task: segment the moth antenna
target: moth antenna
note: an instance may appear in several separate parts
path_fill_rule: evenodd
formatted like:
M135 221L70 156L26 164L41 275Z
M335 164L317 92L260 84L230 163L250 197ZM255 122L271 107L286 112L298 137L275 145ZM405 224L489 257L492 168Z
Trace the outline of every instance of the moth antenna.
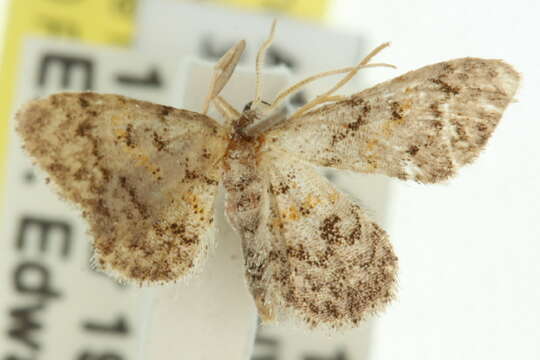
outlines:
M339 81L336 85L326 92L318 96L313 100L296 111L290 118L295 118L303 114L314 107L326 101L325 99L330 96L336 91L342 87L354 77L359 70L363 67L376 55L385 48L390 45L389 41L380 45L373 50L365 57L354 67L349 72L344 78Z
M227 51L214 66L210 88L203 106L203 114L207 114L210 103L221 91L227 83L232 75L236 67L245 48L245 41L241 40Z
M213 103L216 108L221 115L226 119L226 123L227 127L230 123L236 119L238 119L241 115L239 112L222 97L218 95L213 99Z
M271 105L268 110L272 110L279 106L287 97L294 93L298 91L303 87L312 82L321 78L329 76L343 73L347 73L353 71L356 67L348 67L324 72L311 76L300 81L281 92L280 92ZM359 69L371 67L388 67L395 68L397 67L391 64L381 63L374 63L361 66Z
M349 96L341 95L331 95L333 96L329 96L324 99L324 102L336 102L345 100L350 97Z
M273 40L275 32L276 22L275 18L272 23L270 32L269 36L265 42L261 46L257 54L256 61L256 90L255 97L252 103L252 108L254 108L261 103L262 91L262 69L267 49L271 44Z

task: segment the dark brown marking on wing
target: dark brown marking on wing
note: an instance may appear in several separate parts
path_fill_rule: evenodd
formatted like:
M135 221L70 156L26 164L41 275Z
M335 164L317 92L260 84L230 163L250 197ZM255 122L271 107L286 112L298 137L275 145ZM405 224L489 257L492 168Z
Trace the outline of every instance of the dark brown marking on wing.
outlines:
M455 95L459 94L460 90L460 88L456 86L452 86L443 80L442 81L442 76L438 78L429 79L431 82L439 86L443 92L449 95Z

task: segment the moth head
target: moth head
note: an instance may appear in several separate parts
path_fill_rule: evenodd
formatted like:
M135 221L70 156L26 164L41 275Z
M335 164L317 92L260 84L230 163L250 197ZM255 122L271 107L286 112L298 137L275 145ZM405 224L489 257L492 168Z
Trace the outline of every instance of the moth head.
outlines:
M260 113L265 113L270 110L271 106L272 105L264 100L254 105L254 101L251 101L247 103L244 107L242 112L245 113L249 111L254 111Z
M245 135L254 136L263 132L275 125L283 121L287 118L288 110L287 106L281 106L276 108L266 101L262 101L259 103L254 105L254 101L250 101L244 106L241 117L239 122L242 123L242 131Z

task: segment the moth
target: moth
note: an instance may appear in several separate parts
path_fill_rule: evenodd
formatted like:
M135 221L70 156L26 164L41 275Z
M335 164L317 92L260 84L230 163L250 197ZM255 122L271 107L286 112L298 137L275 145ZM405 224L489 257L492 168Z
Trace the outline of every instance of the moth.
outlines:
M377 173L426 184L442 182L454 176L459 168L473 161L485 145L515 93L521 78L511 66L500 60L462 58L426 66L350 96L339 96L334 93L364 67L390 65L370 62L387 44L379 46L354 67L325 72L306 79L280 93L271 104L261 99L261 71L265 54L274 36L275 22L270 35L257 54L256 97L239 113L219 94L232 74L246 43L241 41L224 55L214 68L213 82L201 114L110 94L62 93L29 102L16 114L17 128L26 150L48 174L62 197L79 205L89 225L99 267L118 278L142 284L174 282L194 272L206 257L211 239L206 233L213 223L214 202L220 183L225 189L225 209L229 222L241 238L247 283L263 321L294 319L310 327L349 328L384 308L395 296L397 261L386 232L369 218L366 211L320 176L315 167L329 167L363 173ZM344 74L334 87L289 115L283 114L282 102L301 87L322 76ZM213 105L225 120L222 125L207 115L208 108Z

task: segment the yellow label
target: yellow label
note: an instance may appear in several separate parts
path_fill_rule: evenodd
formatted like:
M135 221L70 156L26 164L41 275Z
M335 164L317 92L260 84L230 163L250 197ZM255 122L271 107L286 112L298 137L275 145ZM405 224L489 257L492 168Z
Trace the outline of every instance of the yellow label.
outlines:
M325 14L330 0L214 0L214 2L237 6L271 11L281 13L285 13L293 16L314 19L322 19Z

